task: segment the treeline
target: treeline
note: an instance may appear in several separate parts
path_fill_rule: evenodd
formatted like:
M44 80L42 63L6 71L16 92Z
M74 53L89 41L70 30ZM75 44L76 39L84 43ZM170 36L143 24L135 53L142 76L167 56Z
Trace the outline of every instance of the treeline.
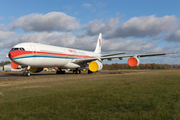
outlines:
M103 70L112 70L127 69L180 69L180 65L176 64L171 65L167 64L154 64L156 63L148 64L141 64L137 67L131 67L127 64L120 64L117 63L113 64L103 64ZM0 64L0 66L4 66L5 65L10 64L10 61L2 61Z
M3 66L7 64L10 64L10 61L2 61L0 64L0 66Z
M148 64L141 64L137 67L131 67L127 64L121 64L115 63L117 64L104 64L103 66L103 70L112 70L127 69L180 69L180 65L176 64L172 65L166 64L154 64L156 63Z

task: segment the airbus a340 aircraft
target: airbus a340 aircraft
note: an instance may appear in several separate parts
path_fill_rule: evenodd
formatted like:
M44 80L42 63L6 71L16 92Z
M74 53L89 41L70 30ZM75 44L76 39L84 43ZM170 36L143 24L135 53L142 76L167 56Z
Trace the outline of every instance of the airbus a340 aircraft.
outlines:
M42 71L44 67L58 67L58 70L55 72L58 74L62 74L66 72L61 69L69 69L73 70L73 73L78 73L80 74L82 69L87 69L89 74L90 73L100 71L103 67L102 60L106 59L110 60L114 58L118 58L121 60L125 57L129 57L128 62L129 66L134 67L139 65L140 64L139 57L154 56L170 54L174 54L172 53L165 53L147 54L129 55L113 56L116 55L121 54L125 54L124 52L112 54L104 55L101 54L102 39L102 35L100 32L99 37L97 43L96 48L94 52L90 52L81 50L73 49L69 48L59 47L48 45L37 43L29 43L31 42L17 44L11 49L8 55L11 60L12 60L11 64L12 68L16 69L20 67L26 68L25 69L23 73L24 76L30 76L30 72L40 72Z

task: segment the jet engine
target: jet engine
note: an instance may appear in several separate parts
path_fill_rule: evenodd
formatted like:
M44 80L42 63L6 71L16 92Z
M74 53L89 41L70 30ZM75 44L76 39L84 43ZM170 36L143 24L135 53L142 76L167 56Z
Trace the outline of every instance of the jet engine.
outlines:
M136 57L130 57L128 60L128 64L130 67L134 67L139 66L140 62L140 60Z
M29 71L33 73L37 73L43 71L43 68L41 67L37 68L35 67L31 67Z
M21 69L21 66L13 62L11 62L11 67L14 69Z
M93 62L89 63L89 70L93 72L99 71L102 70L103 66L103 64L99 61L91 61Z

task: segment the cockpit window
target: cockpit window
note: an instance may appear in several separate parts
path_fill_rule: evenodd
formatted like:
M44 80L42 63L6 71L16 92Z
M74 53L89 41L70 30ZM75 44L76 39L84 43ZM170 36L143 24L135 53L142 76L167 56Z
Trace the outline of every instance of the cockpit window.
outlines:
M11 51L17 51L15 50L24 51L26 50L23 48L12 48Z

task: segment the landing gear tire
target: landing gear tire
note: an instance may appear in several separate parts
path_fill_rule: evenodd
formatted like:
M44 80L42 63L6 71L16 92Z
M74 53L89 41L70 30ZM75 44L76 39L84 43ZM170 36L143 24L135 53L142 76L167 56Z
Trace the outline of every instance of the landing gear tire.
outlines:
M31 75L30 72L23 72L23 76L28 76L29 77Z
M73 74L81 74L81 70L73 70Z
M56 73L57 74L65 74L65 71L63 71L60 69L61 70L57 70Z
M27 73L23 72L23 76L26 76L26 74Z
M29 77L31 75L30 72L27 72L27 76Z
M88 74L92 74L93 72L89 70L88 69Z
M31 66L27 66L24 71L23 74L23 76L28 76L29 77L31 75L29 71L30 67Z

